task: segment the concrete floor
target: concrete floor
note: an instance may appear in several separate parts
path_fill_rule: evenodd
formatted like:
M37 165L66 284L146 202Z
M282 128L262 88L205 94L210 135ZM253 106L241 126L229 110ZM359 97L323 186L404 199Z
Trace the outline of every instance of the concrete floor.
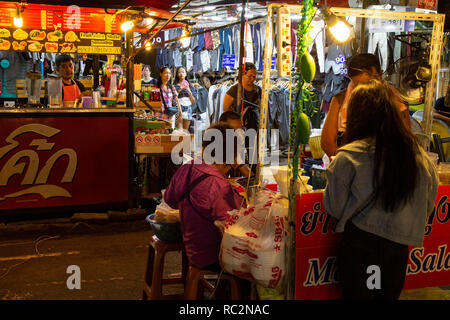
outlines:
M139 231L110 234L82 235L56 238L43 241L37 244L33 239L26 239L0 243L0 295L0 299L26 299L37 300L46 299L65 300L94 299L109 300L113 299L124 300L136 300L141 298L143 278L148 247L148 240L151 235L151 231ZM74 289L69 290L66 283L68 278L71 274L66 274L67 268L72 265L79 266L81 273L81 290ZM177 265L173 263L167 270L173 270ZM174 258L168 260L174 262ZM9 268L15 265L11 270Z
M65 236L50 238L41 237L39 242L34 238L0 242L0 300L138 300L142 298L143 281L148 249L148 241L153 232L145 231L122 232ZM450 286L404 291L400 299L409 300L450 300ZM165 271L165 278L168 274L180 272L181 268L181 254L169 252L166 258ZM81 273L81 289L68 289L67 280L73 273L67 274L67 268L73 265L79 266ZM173 285L164 288L164 294L177 294L183 291L181 285Z

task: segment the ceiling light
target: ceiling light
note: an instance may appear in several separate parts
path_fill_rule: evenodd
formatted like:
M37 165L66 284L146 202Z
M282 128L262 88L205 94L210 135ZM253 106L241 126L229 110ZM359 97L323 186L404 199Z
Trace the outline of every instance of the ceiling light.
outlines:
M144 21L145 25L149 26L150 25L154 22L154 19L150 18L145 18Z
M126 22L122 23L121 28L122 31L126 32L132 28L134 27L134 25L133 21L124 21Z
M20 8L16 8L16 10L13 21L15 26L19 28L21 28L23 25L23 19L21 15L21 12Z
M327 7L322 9L322 14L324 18L326 24L329 30L332 35L338 42L343 43L349 40L351 35L352 27L346 22L342 20L332 13Z
M151 45L149 41L148 40L145 44L145 50L150 51L151 49Z
M342 21L340 19L337 23L328 28L333 36L337 41L342 43L347 41L349 39L351 32L350 28Z
M184 30L183 29L182 37L183 37L185 38L181 38L180 41L183 48L187 48L190 44L190 38L188 37L189 35L189 33Z
M211 5L208 5L204 7L204 10L207 11L211 11L215 10L216 7Z

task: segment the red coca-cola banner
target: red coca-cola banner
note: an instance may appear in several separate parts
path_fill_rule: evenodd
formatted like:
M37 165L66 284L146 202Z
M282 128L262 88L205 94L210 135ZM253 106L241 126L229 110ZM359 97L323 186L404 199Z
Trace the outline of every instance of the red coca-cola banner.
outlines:
M61 117L59 118L2 118L0 129L0 210L85 205L128 201L129 162L128 117Z
M335 222L326 212L323 206L323 193L310 193L297 196L296 260L296 299L307 300L342 299L339 283L336 279L336 254L341 235L333 231ZM410 247L406 278L404 290L444 285L450 285L450 248L448 248L450 241L450 216L449 205L450 185L439 187L434 209L427 221L423 247Z

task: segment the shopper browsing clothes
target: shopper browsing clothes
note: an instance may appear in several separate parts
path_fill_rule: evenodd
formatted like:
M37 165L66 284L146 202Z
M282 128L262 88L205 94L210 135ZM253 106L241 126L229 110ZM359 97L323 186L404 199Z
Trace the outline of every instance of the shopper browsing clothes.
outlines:
M243 67L242 82L242 90L241 97L244 101L238 101L237 97L238 95L238 84L233 85L227 92L224 99L223 106L223 111L239 111L238 107L243 102L242 107L242 113L243 125L245 129L253 129L258 130L259 126L259 112L261 95L262 89L254 83L257 75L256 66L252 63L246 62Z
M381 80L382 74L378 58L372 54L358 54L351 59L348 65L348 75L351 81L347 89L340 92L333 97L330 103L330 107L322 130L321 141L321 147L328 156L332 156L336 154L338 147L342 145L342 138L346 129L348 100L353 90L358 84L367 82L373 79ZM391 94L391 98L395 104L393 104L400 112L401 118L408 128L410 128L410 122L409 109L400 99L395 89L390 86Z
M163 65L159 71L158 87L160 88L162 107L162 111L170 117L172 118L172 127L182 129L182 112L180 104L178 100L177 90L175 88L170 82L171 74L169 67Z
M234 143L234 138L226 134L226 130L232 127L222 123L218 123L208 128L205 134L214 129L223 136L223 148L216 148L212 155L212 160L205 152L206 148L216 140L214 138L203 142L203 160L198 164L194 161L179 168L172 178L171 182L164 194L164 200L170 207L180 210L181 228L187 256L190 264L198 268L220 272L219 254L222 236L220 229L215 225L215 221L225 221L227 217L227 212L241 207L243 203L242 199L224 176L231 169L231 164L224 164L222 159L227 159L227 145Z
M55 61L56 65L56 69L57 73L61 76L62 80L62 85L63 89L62 94L63 107L69 107L74 105L76 101L81 99L81 97L90 95L91 91L86 89L80 81L73 79L74 73L74 68L73 59L68 55L64 54L58 56Z
M343 139L344 146L340 148L327 169L327 184L324 196L324 207L329 214L337 219L336 232L343 232L341 245L337 256L339 277L342 284L344 299L398 299L404 283L408 258L408 246L422 246L426 219L433 209L438 187L438 179L435 166L424 151L418 144L413 134L401 119L401 115L392 98L391 88L380 80L370 80L364 84L360 84L354 88L348 102L348 120ZM369 266L376 266L379 271L379 287L372 290L368 288L367 282L372 273L368 274Z
M180 103L182 111L183 127L184 129L189 130L190 125L192 120L193 110L196 100L195 96L196 94L196 89L188 82L187 77L187 73L184 67L178 67L176 70L175 81L174 85L178 95L178 99Z
M150 66L146 65L144 65L142 69L142 73L141 84L144 85L154 85L157 83L157 79L151 77L151 73Z

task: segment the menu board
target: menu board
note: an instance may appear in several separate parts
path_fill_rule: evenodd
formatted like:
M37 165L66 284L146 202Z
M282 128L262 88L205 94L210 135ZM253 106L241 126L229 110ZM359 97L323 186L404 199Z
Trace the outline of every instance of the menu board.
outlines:
M0 50L5 51L22 51L39 52L58 53L103 54L121 54L121 43L122 41L121 34L109 33L88 32L74 31L62 31L58 30L54 31L35 29L22 29L0 28Z
M36 8L32 9L26 8L21 14L23 21L22 29L30 29L72 31L89 32L93 31L115 33L122 33L120 29L120 16L116 16L113 20L112 15L103 13L86 11L76 6L70 7L51 7L44 9L40 9ZM13 21L15 10L7 8L0 8L0 27L15 28Z

